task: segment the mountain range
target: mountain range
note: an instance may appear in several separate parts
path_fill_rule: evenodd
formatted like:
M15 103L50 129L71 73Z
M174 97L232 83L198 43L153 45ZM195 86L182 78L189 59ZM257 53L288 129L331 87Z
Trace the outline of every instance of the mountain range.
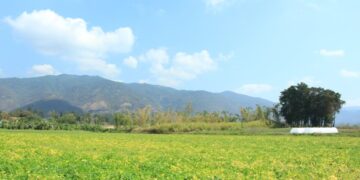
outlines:
M340 112L336 117L336 124L339 125L356 125L354 124L360 125L360 107L343 107Z
M155 110L183 110L188 103L191 103L195 112L207 111L211 112L216 111L227 111L233 113L239 113L240 107L271 106L275 103L265 99L240 94L229 91L219 93L215 93L204 91L199 91L179 90L163 86L140 83L125 83L113 81L96 76L60 75L54 76L46 76L30 78L4 78L0 79L0 111L10 111L21 108L25 109L32 108L46 113L51 111L64 112L93 112L102 113L122 111L126 109L133 110L149 105ZM336 117L336 124L360 124L360 107L353 107L351 108L343 108Z
M220 93L213 93L205 91L198 91L178 90L171 88L162 86L136 83L123 83L113 81L96 76L58 75L56 76L47 76L31 78L6 78L0 79L0 110L5 111L10 111L19 108L29 108L38 109L46 111L53 110L61 112L65 111L104 112L114 112L126 109L134 110L149 105L155 110L166 110L170 109L177 110L182 110L188 103L192 104L194 111L226 111L238 114L240 107L255 107L256 105L267 106L272 106L274 103L268 100L260 98L252 97L228 91Z

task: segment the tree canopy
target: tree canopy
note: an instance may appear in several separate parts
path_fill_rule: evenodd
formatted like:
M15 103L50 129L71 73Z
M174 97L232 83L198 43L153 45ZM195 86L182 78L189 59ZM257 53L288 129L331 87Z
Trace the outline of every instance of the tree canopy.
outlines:
M338 113L345 101L341 100L341 94L338 93L331 90L318 87L310 87L304 83L300 83L295 86L290 87L281 92L280 100L280 104L281 108L280 111L281 115L285 118L287 124L294 126L307 126L305 127L314 126L320 127L329 126L334 126L335 122L335 117L336 113Z

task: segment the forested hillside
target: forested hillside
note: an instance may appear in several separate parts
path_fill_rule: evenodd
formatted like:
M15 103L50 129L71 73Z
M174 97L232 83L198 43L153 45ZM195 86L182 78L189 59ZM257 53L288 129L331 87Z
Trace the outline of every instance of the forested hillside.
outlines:
M263 106L272 106L273 103L264 99L252 97L231 92L214 93L203 91L192 91L178 90L166 87L154 85L133 83L129 84L112 81L99 77L93 76L58 75L60 76L48 76L32 78L12 78L0 79L0 110L5 111L9 111L23 107L37 107L35 108L47 107L46 112L53 104L54 100L63 102L62 104L68 107L73 106L76 111L82 110L88 112L113 112L125 109L135 110L149 105L155 110L178 110L183 109L189 103L193 104L194 111L198 112L205 111L227 111L233 113L239 113L240 107L255 107L257 104ZM64 107L59 108L57 103L55 109L64 109ZM35 104L37 106L30 106Z

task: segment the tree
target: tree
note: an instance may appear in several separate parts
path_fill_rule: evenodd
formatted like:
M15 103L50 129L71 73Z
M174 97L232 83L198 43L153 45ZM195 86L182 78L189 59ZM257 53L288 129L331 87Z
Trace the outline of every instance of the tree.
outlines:
M87 124L91 124L92 120L91 114L89 113L85 113L84 115L83 113L81 117L80 115L80 122L83 123Z
M113 116L115 124L116 129L119 129L121 127L126 127L130 125L130 120L126 114L124 113L115 113Z
M63 124L76 124L77 120L77 116L73 113L67 113L63 114L60 118L57 119L58 123Z
M291 125L292 126L302 126L303 122L304 121L308 119L308 117L306 117L309 113L305 111L307 111L306 107L308 104L308 87L305 83L301 83L296 86L292 86L282 92L281 93L280 100L281 108L280 112L285 118L287 123Z
M345 102L341 98L340 94L328 89L309 87L304 83L297 84L299 85L289 87L289 88L281 92L280 101L280 113L285 119L287 124L294 126L334 126L335 122L335 114L338 113L342 106Z
M340 94L330 90L326 90L322 88L311 88L310 93L310 101L309 107L308 107L311 114L311 124L312 124L316 126L334 126L335 122L335 117L336 113L338 113L341 108L341 107L345 102L340 99L341 98Z
M251 119L251 109L249 108L240 108L240 113L242 122L243 121L250 121Z
M275 122L280 123L281 123L280 107L280 104L276 104L275 106L271 108L271 110L272 116Z
M151 121L151 113L152 109L151 106L148 105L143 108L141 108L136 111L137 125L140 126L144 126Z
M191 102L190 102L188 103L187 103L184 109L183 116L184 114L185 121L189 121L190 120L193 113L193 107Z
M10 119L10 115L6 112L0 112L0 120L6 120Z
M255 115L255 119L258 120L265 120L265 114L263 113L265 113L262 107L258 105L256 106Z

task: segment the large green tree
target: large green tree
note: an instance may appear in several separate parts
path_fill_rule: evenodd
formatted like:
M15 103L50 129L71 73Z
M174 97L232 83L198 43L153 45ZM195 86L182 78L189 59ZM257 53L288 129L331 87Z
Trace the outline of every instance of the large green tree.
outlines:
M304 83L301 83L290 87L281 92L280 100L280 104L281 108L280 111L281 115L285 118L287 124L294 126L334 126L335 122L335 116L339 111L345 102L341 98L340 94L331 90L327 89L311 87Z

